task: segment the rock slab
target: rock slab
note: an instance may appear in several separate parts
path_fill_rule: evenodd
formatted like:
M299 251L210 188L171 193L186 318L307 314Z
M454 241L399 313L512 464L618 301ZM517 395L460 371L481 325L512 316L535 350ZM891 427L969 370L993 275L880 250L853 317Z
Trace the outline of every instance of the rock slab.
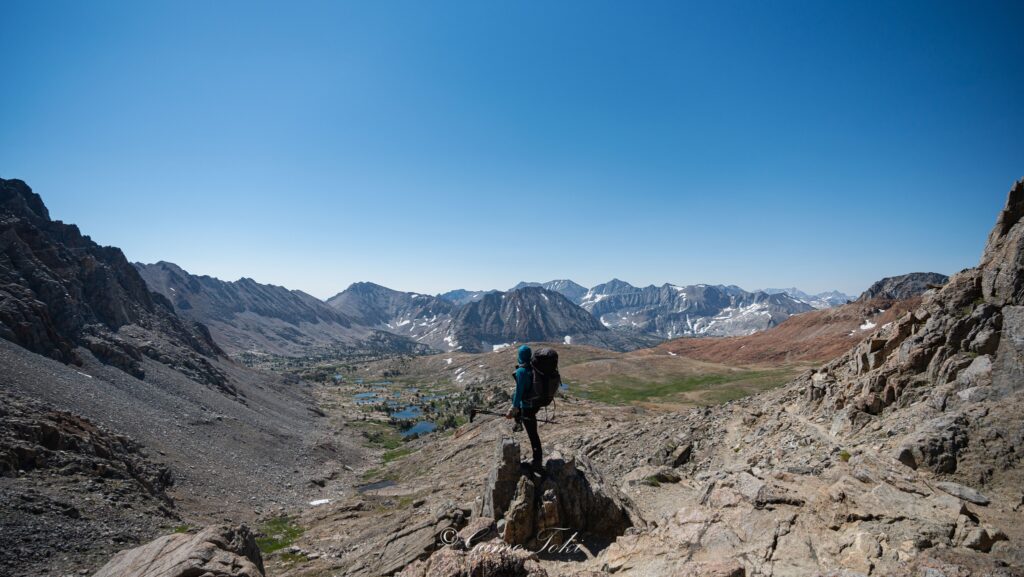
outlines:
M246 525L236 527L222 526L208 527L194 534L175 534L164 536L140 547L120 552L96 573L93 577L123 577L129 575L136 577L265 577L263 562L253 534Z

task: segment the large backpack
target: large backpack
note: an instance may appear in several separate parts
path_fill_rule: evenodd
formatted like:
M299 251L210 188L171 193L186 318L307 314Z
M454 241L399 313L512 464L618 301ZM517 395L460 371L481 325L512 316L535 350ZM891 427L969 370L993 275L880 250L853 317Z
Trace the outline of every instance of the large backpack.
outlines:
M532 408L541 408L547 406L552 402L560 387L561 381L558 369L558 354L553 348L543 348L534 352L531 363L533 376L531 391L527 396Z

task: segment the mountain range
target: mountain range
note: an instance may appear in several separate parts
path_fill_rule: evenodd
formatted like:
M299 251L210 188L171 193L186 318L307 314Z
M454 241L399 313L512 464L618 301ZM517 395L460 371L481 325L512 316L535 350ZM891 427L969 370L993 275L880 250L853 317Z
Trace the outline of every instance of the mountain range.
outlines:
M354 284L326 301L329 306L367 326L390 332L436 349L472 352L488 351L517 342L569 342L598 346L615 350L629 350L652 344L658 340L648 336L611 331L586 311L559 293L536 286L523 286L505 292L488 291L475 298L449 298L393 290L376 284L363 282Z
M938 273L926 273L918 272L892 277L886 277L872 284L857 300L862 301L878 298L900 300L921 294L930 288L937 288L949 282L949 277Z
M779 324L793 314L845 304L854 299L836 290L811 295L796 288L766 290L749 292L735 286L713 285L698 285L680 286L669 284L639 288L617 278L589 289L567 278L545 282L521 282L510 290L517 290L526 287L538 287L558 293L589 312L605 326L616 331L668 339L686 336L732 336L748 334ZM437 296L458 305L477 301L500 291L473 291L458 289Z
M782 293L771 295L760 291L752 293L735 286L703 285L678 286L669 284L639 288L617 279L592 288L582 297L581 306L590 312L606 326L613 328L628 327L657 335L667 340L685 336L728 336L751 333L774 326L792 315L813 310L811 306Z
M180 316L208 325L217 342L232 354L255 351L292 356L308 351L310 347L366 347L369 341L392 352L425 352L429 350L480 352L519 342L568 342L624 351L655 345L662 340L686 337L747 335L777 325L793 315L850 301L850 297L836 291L811 295L794 288L749 292L735 286L708 285L636 287L618 278L588 289L570 280L519 283L507 291L471 291L461 289L438 295L398 291L370 282L357 282L324 302L303 292L259 283L245 278L232 282L192 275L170 262L134 265L151 289L166 298Z
M749 292L735 286L707 285L678 286L669 284L639 288L617 278L589 289L570 280L561 279L543 283L522 281L507 291L472 291L461 289L435 296L395 291L370 283L356 283L326 302L341 312L369 326L388 331L443 350L481 351L507 343L528 340L563 341L607 347L616 350L629 350L682 336L731 336L749 334L778 324L793 315L851 299L835 291L814 297L793 289L798 298L779 290L773 294L763 291Z
M633 350L679 337L747 335L779 324L793 315L853 300L836 291L811 295L794 288L748 292L735 286L697 284L637 287L617 279L589 288L567 279L544 282L521 282L507 291L456 290L440 295L401 292L368 282L356 283L324 302L303 292L243 278L232 282L192 274L170 262L128 264L118 249L94 245L72 225L51 222L40 198L30 192L6 195L8 205L18 204L19 221L58 234L67 249L112 259L110 266L89 268L87 278L74 279L63 289L52 289L53 272L70 270L67 264L44 273L41 267L31 266L8 279L6 290L14 294L25 289L13 280L24 279L42 298L8 298L0 306L3 336L37 352L68 362L76 361L75 346L84 346L103 359L141 375L138 357L143 354L131 342L144 339L147 327L164 326L195 352L237 355L247 351L297 357L317 348L348 347L412 353L454 350L478 352L526 341L587 344L619 351ZM904 298L946 278L940 274L916 274L880 281L870 290L891 298ZM192 367L197 375L208 371L191 351L175 355L181 367ZM72 259L52 246L13 245L11 251L53 252L59 258ZM137 328L116 335L112 333L127 323ZM14 263L31 262L29 255L20 255ZM39 245L44 239L25 235Z

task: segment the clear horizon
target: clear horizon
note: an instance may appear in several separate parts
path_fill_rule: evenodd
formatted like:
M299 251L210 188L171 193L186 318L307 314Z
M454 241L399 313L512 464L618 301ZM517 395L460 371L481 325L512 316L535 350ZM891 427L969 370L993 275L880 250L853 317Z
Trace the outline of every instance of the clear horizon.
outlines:
M89 4L68 2L4 4L0 56L8 88L0 96L0 177L23 179L42 197L54 218L75 224L101 244L120 247L132 262L173 262L191 273L230 281L245 277L327 298L360 280L427 295L455 289L504 290L519 282L567 278L589 287L617 277L633 284L734 284L748 290L794 286L811 294L837 289L854 297L879 278L914 272L953 273L976 264L1011 183L1024 175L1023 3L904 2L894 5L788 2L766 5L654 2L637 7L602 1L548 4L307 2L297 6L258 2Z

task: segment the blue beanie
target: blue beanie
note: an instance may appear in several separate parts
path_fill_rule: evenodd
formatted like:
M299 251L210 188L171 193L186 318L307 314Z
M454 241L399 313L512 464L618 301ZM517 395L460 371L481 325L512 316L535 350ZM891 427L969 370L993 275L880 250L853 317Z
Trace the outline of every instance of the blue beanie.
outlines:
M523 345L518 348L518 363L523 366L529 366L532 359L532 352L529 346Z

